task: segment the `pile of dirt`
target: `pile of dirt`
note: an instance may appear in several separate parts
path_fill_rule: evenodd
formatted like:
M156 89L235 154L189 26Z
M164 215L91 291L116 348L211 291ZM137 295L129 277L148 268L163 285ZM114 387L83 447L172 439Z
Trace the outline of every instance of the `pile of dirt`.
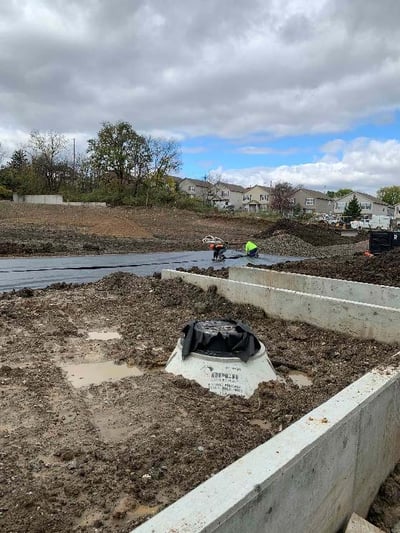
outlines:
M340 279L393 286L400 286L400 246L390 251L374 256L366 256L362 254L356 255L352 257L339 257L327 259L309 259L302 261L280 263L272 266L268 266L256 265L262 268L267 268L275 270Z
M309 224L299 222L289 219L281 219L269 226L263 231L256 235L256 238L262 239L269 238L276 235L287 234L294 236L311 245L316 247L340 244L347 244L350 242L357 242L361 240L365 240L365 235L358 235L354 237L343 237L334 227L322 224L309 223Z

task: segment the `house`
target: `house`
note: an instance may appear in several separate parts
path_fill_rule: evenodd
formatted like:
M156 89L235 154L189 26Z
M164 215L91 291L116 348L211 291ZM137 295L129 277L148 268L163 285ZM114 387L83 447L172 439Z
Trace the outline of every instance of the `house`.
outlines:
M243 209L249 212L253 212L266 211L269 209L270 189L271 188L258 185L245 189L243 196Z
M335 201L334 214L342 215L347 205L352 199L354 195L360 204L362 210L361 213L362 216L370 218L374 215L379 215L394 216L394 208L386 203L371 195L355 191L350 193L347 195L340 198L336 198Z
M229 208L236 210L242 209L243 203L243 196L245 189L241 186L233 184L226 183L219 181L211 185L209 192L209 200L212 205L220 209L224 209Z
M201 200L205 203L208 201L209 192L211 185L208 181L204 180L187 178L183 178L179 183L178 187L180 191L184 192L192 198L197 198Z
M179 187L181 182L184 179L177 176L167 175L165 179L167 187L171 190L174 191L178 191L180 187Z
M334 200L322 192L309 189L301 188L296 191L291 200L293 207L299 206L303 214L329 214L334 212Z

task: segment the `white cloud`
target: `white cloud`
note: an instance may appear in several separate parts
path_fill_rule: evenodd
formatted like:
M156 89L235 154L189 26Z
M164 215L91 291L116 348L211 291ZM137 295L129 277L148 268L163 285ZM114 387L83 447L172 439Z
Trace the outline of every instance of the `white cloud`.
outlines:
M97 131L104 120L128 120L140 131L161 130L187 136L211 134L232 137L262 131L277 135L340 131L361 119L372 116L389 116L400 106L400 1L392 0L286 0L284 10L281 0L203 0L199 2L152 0L137 2L127 0L86 2L53 0L27 0L23 2L3 2L0 8L0 28L2 39L0 54L0 114L3 124L14 130Z
M235 150L239 153L249 155L277 154L283 155L287 155L297 153L301 150L297 148L278 149L269 147L251 146L245 146Z
M381 187L392 185L400 185L400 142L396 140L390 140L383 142L370 139L360 138L349 142L337 139L332 146L325 146L325 150L332 151L334 146L340 147L342 156L334 158L321 158L317 162L290 166L281 166L274 168L261 167L242 169L224 169L220 167L214 171L225 181L246 186L257 184L269 185L276 182L285 181L298 185L322 191L327 190L336 190L342 188L349 188L373 194Z

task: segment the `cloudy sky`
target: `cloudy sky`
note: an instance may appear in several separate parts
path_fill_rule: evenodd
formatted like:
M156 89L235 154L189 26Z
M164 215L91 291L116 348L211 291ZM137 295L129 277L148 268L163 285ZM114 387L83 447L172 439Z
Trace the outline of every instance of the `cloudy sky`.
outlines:
M7 155L22 144L32 130L59 132L76 139L79 151L86 151L87 140L96 134L104 121L128 120L139 133L176 138L181 143L183 163L181 175L198 178L212 172L233 183L248 185L287 181L323 191L346 187L371 193L383 186L400 184L400 0L208 0L0 0L0 142Z

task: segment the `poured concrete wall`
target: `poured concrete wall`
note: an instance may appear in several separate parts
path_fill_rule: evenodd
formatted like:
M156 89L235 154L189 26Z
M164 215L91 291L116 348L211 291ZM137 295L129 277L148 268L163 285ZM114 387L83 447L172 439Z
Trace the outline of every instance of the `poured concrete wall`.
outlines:
M136 529L134 533L244 533L335 533L346 524L353 511L364 517L381 484L400 458L400 368L387 371L369 373L277 435L202 484L172 505Z
M13 201L17 203L26 203L41 204L58 205L63 204L63 196L58 194L50 195L19 195L15 193L13 195Z
M212 286L217 288L218 293L234 303L241 303L250 304L262 309L268 314L285 320L305 322L326 329L340 332L362 338L369 338L384 342L392 343L399 342L400 309L369 304L311 294L285 289L275 288L257 284L247 283L171 270L162 270L162 279L169 279L180 278L205 290Z
M400 288L349 281L333 279L307 275L246 267L231 267L229 270L229 279L236 281L240 281L308 293L376 305L396 308L400 309Z

